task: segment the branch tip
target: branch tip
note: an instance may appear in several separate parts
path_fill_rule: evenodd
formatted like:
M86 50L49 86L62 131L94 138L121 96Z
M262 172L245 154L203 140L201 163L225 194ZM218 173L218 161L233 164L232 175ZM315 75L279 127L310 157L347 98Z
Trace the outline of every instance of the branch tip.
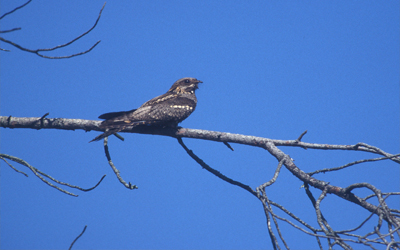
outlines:
M309 131L306 130L294 141L299 142L300 142L305 134Z
M104 140L104 148L106 156L107 159L110 166L120 182L121 183L127 188L131 190L135 189L139 189L138 188L136 185L132 185L130 182L128 183L125 182L122 178L120 174L120 171L116 168L111 159L110 153L109 152L108 141L108 137L105 137Z
M83 230L74 240L71 244L69 248L69 250L71 250L76 241L83 235L87 227L87 226L86 224Z
M17 10L22 8L24 7L32 1L33 0L28 0L27 2L22 5L19 6L8 12L4 14L0 17L0 20L6 16L10 14L11 14Z
M65 47L73 43L89 33L96 27L98 22L99 22L101 15L106 3L104 3L95 22L95 24L88 30L79 36L64 44L56 46L51 48L39 49L33 50L25 48L20 45L13 42L0 37L0 41L2 41L11 45L23 51L33 53L43 58L52 59L63 59L70 58L88 53L100 43L100 40L98 41L92 46L87 50L82 52L66 56L55 56L57 57L48 56L41 54L41 52L52 51L61 48ZM32 0L29 0L27 3L3 15L0 19L9 14L20 8L21 8L30 2Z
M234 150L228 142L223 142L227 147L233 151L234 151Z

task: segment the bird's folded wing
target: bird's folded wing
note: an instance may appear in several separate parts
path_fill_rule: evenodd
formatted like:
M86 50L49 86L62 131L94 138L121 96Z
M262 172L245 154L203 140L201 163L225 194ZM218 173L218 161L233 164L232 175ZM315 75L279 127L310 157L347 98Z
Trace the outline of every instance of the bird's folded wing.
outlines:
M137 109L135 109L128 111L112 112L111 112L103 114L98 117L100 119L105 119L105 120L113 118L120 116L122 116L128 113L133 112Z

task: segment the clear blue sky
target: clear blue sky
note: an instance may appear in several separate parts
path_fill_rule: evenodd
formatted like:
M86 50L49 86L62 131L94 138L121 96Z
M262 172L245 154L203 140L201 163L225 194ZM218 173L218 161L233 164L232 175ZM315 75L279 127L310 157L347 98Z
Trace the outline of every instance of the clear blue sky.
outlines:
M61 56L83 51L100 39L100 44L88 54L70 59L58 60L44 59L2 43L1 47L12 52L1 52L1 116L39 117L48 112L50 117L96 119L101 113L133 109L150 99L167 91L174 81L183 77L194 77L204 81L197 92L198 102L197 110L180 125L185 127L267 137L273 139L295 139L306 129L305 142L335 144L367 143L390 153L399 153L399 67L399 1L228 1L109 1L95 30L69 47L46 54L52 56ZM85 193L67 189L80 195L76 198L66 195L46 185L21 165L14 165L29 174L28 179L1 162L0 249L66 249L86 224L86 232L73 249L271 249L264 213L260 202L242 189L223 182L204 170L191 159L173 138L147 135L123 134L125 142L110 137L110 153L123 178L139 186L138 190L129 191L118 182L105 158L102 143L88 143L99 132L17 129L1 128L1 152L21 158L42 171L62 181L89 189L106 173L106 178L96 190ZM104 1L35 1L1 21L1 30L19 27L23 29L2 36L31 49L52 47L71 40L92 26ZM184 138L187 145L207 163L224 174L254 188L271 178L278 163L265 150L234 144L234 153L221 143ZM369 182L384 192L399 191L399 166L389 161L359 165L340 172L315 176L341 188L359 182ZM276 184L267 189L268 196L317 228L315 214L299 180L283 168ZM308 150L287 147L281 149L295 159L295 163L304 171L340 166L355 160L377 157L366 153ZM322 204L324 215L336 230L354 228L370 213L329 194ZM316 240L281 222L281 227L291 249L317 248ZM1 1L1 15L26 1ZM399 208L399 198L388 200L391 206ZM369 192L357 191L357 195L366 196ZM372 229L376 222L375 217L368 229ZM312 188L317 197L321 192Z

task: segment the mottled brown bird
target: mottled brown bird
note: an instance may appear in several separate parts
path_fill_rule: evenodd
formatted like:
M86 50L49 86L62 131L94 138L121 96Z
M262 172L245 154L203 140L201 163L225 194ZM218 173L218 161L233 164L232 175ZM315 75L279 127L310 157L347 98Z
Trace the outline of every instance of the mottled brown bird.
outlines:
M98 136L91 141L96 141L118 132L129 126L152 125L174 127L185 119L196 109L197 99L195 95L195 90L198 89L198 84L203 82L193 78L182 78L174 83L167 93L154 98L146 102L137 109L126 111L106 113L99 116L100 119L105 119L98 127L107 129L104 133Z

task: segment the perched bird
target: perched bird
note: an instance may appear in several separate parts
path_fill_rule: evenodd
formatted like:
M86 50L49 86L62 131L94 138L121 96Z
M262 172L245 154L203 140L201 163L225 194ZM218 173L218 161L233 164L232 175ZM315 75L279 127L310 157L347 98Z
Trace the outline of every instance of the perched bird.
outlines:
M116 133L124 129L129 126L150 125L155 125L167 127L175 127L186 118L196 109L197 99L195 95L195 90L198 89L198 84L203 82L193 78L183 78L176 81L168 91L168 92L152 99L146 102L137 109L126 111L106 113L99 116L100 119L105 119L98 127L107 129L104 133L98 136L91 141L97 141L108 136Z

